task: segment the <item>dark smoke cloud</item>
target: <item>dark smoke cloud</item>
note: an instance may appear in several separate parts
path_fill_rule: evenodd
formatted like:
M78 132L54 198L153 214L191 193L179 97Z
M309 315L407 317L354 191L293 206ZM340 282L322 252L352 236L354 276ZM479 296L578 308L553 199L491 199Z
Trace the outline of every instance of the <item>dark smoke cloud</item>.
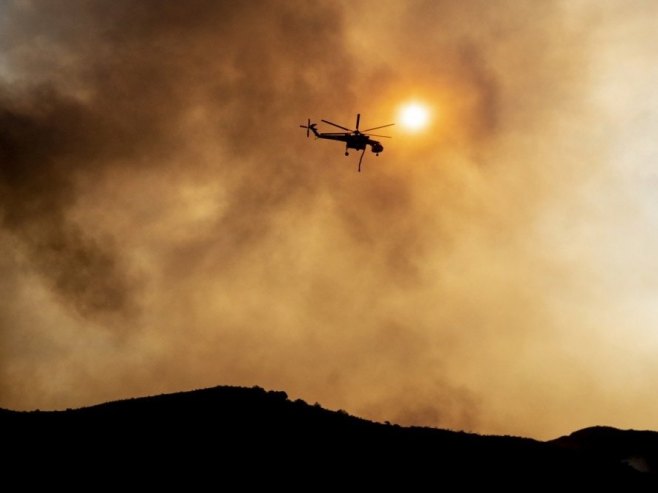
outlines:
M282 388L305 399L379 419L489 431L549 435L618 415L627 424L635 414L602 404L618 392L613 374L601 376L597 356L587 363L569 351L567 341L586 341L596 333L593 312L609 294L590 290L597 261L579 265L577 249L557 223L577 230L591 216L582 201L582 189L602 190L604 152L599 139L607 132L589 125L599 116L585 97L594 74L586 68L592 56L589 8L482 1L315 3L297 1L217 2L122 1L10 2L2 6L0 44L0 251L1 407L68 407L112 398L225 383ZM431 133L415 138L397 127L382 156L366 155L363 174L355 174L356 157L344 158L340 146L305 139L298 125L310 117L350 125L358 110L367 126L389 123L397 104L410 96L426 100L437 109ZM587 388L592 399L571 417L557 411ZM611 347L602 337L597 346L603 359Z
M112 249L87 236L81 228L67 219L66 211L75 201L75 190L72 180L79 167L94 165L96 151L102 152L103 137L98 130L95 116L74 102L62 100L53 90L37 89L26 107L18 108L5 101L0 116L0 159L2 163L0 190L3 226L21 238L34 265L57 294L84 314L121 311L132 305L135 294Z
M37 86L4 95L2 107L2 174L4 225L25 240L36 266L60 296L85 313L121 311L139 297L131 287L135 282L121 265L119 239L94 239L66 216L76 200L76 175L96 175L105 167L127 165L167 167L166 156L188 145L189 133L181 134L181 123L191 105L215 115L209 117L211 129L231 146L231 151L244 156L243 166L252 166L249 156L276 143L271 132L259 134L257 147L247 137L255 128L278 121L288 110L290 96L283 97L280 84L290 84L290 95L308 99L309 87L303 79L302 61L318 57L317 38L336 47L331 61L340 61L340 43L332 43L332 23L314 19L300 32L306 16L291 6L236 6L198 2L187 5L146 3L135 6L129 3L83 2L75 8L55 2L44 8L18 3L9 14L22 29L5 41L19 55L18 66L26 59L25 78L35 76ZM266 219L266 203L276 207L294 186L295 176L288 168L299 166L293 161L284 163L284 172L271 176L282 183L275 187L267 177L259 184L237 185L231 202L235 205L218 226L227 231L228 243L247 243ZM271 55L271 51L290 52L287 71L276 68L283 60ZM332 73L320 61L315 67L324 78ZM240 28L238 19L253 19L251 24ZM287 29L296 29L295 37L285 35ZM40 40L29 40L37 29ZM226 71L235 79L227 82Z

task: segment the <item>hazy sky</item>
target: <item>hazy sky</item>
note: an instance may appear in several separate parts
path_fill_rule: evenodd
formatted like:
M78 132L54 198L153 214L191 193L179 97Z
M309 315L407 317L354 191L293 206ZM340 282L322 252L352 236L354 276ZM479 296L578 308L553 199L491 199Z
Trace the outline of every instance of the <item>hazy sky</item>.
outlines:
M656 1L261 1L0 1L0 406L17 409L73 407L118 398L226 384L259 385L371 419L548 438L594 424L658 429L658 125ZM432 111L431 125L417 135L393 126L383 155L366 154L363 173L356 173L357 156L344 157L341 144L307 139L299 124L324 118L350 127L360 111L364 128L395 122L400 104L419 99Z

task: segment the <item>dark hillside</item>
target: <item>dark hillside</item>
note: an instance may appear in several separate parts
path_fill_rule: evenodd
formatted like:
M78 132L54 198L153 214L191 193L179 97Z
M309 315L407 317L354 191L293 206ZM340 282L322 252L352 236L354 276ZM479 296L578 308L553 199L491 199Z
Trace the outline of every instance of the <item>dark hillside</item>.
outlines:
M248 477L260 481L269 476L274 481L299 479L303 475L323 477L332 482L345 478L384 485L390 481L419 484L436 484L440 480L459 481L463 487L484 483L515 486L581 484L589 486L655 486L658 433L593 428L549 442L516 437L488 436L428 428L406 427L376 423L308 404L300 400L290 401L284 392L269 392L259 388L217 387L188 392L125 400L68 411L0 412L0 426L7 445L17 452L14 456L33 462L84 464L97 473L107 473L108 466L116 476L128 471L144 474L143 464L155 464L157 471L178 475L192 473L199 477L218 474L229 475L246 468L259 473Z

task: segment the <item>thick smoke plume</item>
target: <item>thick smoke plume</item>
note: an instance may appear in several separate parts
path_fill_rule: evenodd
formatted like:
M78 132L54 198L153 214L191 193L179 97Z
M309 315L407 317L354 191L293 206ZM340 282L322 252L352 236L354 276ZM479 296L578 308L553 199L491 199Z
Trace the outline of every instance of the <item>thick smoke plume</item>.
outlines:
M651 331L658 318L650 303L658 288L649 273L658 271L653 255L658 238L647 226L658 222L645 165L657 151L650 138L658 106L646 67L654 34L645 20L653 6L641 2L626 9L589 4L448 1L311 3L299 1L212 2L211 1L11 1L0 8L0 406L23 409L69 407L122 397L221 384L259 385L287 390L291 395L380 420L546 437L594 424L654 428L658 402L651 391L658 369L650 356L658 343ZM433 108L433 127L413 136L396 126L382 156L366 155L363 174L355 174L356 156L344 157L340 145L306 139L298 125L310 117L351 125L357 111L369 128L394 120L396 107L409 97L424 100ZM633 81L622 80L616 67L622 58Z

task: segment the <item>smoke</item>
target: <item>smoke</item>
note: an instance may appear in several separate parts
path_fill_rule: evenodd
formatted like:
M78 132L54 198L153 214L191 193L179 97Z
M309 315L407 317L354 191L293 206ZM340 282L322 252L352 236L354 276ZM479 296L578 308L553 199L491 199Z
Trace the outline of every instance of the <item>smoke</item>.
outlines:
M650 428L657 404L647 393L657 369L639 345L620 343L622 327L632 339L645 336L653 320L648 301L656 286L621 275L632 296L620 297L615 285L631 254L636 257L632 272L656 268L644 246L614 248L600 237L621 231L655 244L642 230L649 218L626 225L633 213L651 214L649 204L622 196L638 183L619 185L614 149L619 133L611 121L644 101L650 85L635 88L638 99L615 108L600 73L615 74L609 34L632 40L640 32L650 37L637 12L628 18L631 34L610 27L620 13L590 4L569 7L558 3L521 6L512 2L372 2L316 4L292 1L235 3L196 0L191 2L9 2L3 7L0 40L0 327L1 331L0 406L15 408L68 407L121 397L221 384L262 385L374 419L546 437L595 423ZM425 100L433 107L433 128L419 137L395 127L382 156L366 155L362 174L355 174L356 156L345 158L339 145L306 139L298 125L311 116L350 126L357 111L365 128L391 122L397 105L409 96ZM605 367L610 359L636 362L626 371Z

